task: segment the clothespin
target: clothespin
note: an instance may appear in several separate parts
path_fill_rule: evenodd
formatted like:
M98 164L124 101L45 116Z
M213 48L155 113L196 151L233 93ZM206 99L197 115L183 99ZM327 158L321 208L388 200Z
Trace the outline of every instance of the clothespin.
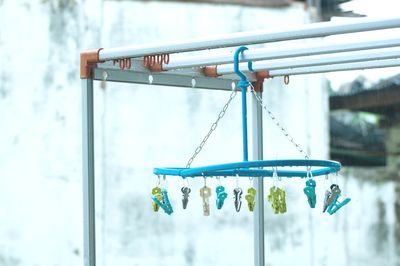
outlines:
M323 211L323 212L327 211L330 215L334 214L337 211L342 207L351 201L351 199L349 198L345 198L342 202L338 201L338 200L341 195L341 191L338 185L332 183L331 188L330 186L331 191L326 190L325 197Z
M273 210L275 214L281 213L282 214L286 212L287 211L285 197L285 191L282 189L274 186L270 188L270 193L267 198L270 203Z
M285 191L282 189L274 185L274 186L270 188L270 193L267 198L270 203L273 210L275 214L281 213L282 214L286 212L287 211L285 197ZM273 174L272 176L273 180L277 180L280 181L280 176L279 178L277 168L273 168Z
M286 204L285 195L285 191L283 189L279 188L278 189L278 196L280 204L279 207L279 212L282 214L286 212L287 211Z
M234 203L235 209L238 213L240 211L242 203L242 196L243 192L241 188L239 186L239 176L240 175L236 174L236 187L233 191L234 197Z
M306 181L306 186L303 190L306 196L307 196L308 202L311 208L315 208L316 202L316 195L315 191L316 183L313 179L310 179Z
M236 211L239 212L241 208L242 202L241 197L243 193L242 189L238 187L236 188L235 188L233 192L234 194L234 203Z
M255 201L256 189L255 189L252 187L248 189L245 198L247 200L248 204L249 211L254 211L255 203Z
M171 205L168 197L168 193L166 189L161 189L162 198L162 202L157 195L152 195L152 198L155 203L159 206L169 215L171 215L173 211L173 209Z
M200 195L202 199L203 205L203 215L206 216L210 216L210 208L209 199L211 196L211 191L210 187L207 186L206 182L206 178L203 174L204 181L204 185L200 190Z
M228 194L225 192L225 188L221 185L220 185L216 187L216 203L217 209L221 209L224 203L224 201L227 197Z
M191 189L187 186L185 186L181 188L182 196L182 201L183 209L186 209L187 205L188 205L189 195L191 191Z
M152 196L156 197L160 202L163 201L163 197L161 192L161 188L157 186L152 189ZM159 208L159 206L156 202L152 201L152 205L153 209L154 212L158 212Z

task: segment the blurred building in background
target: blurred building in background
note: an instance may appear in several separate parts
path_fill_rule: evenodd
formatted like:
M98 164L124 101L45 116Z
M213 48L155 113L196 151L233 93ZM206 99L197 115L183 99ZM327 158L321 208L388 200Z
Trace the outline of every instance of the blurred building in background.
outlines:
M331 116L331 134L332 140L331 145L331 157L339 160L346 165L379 166L387 166L389 172L393 175L397 175L400 168L399 159L400 154L399 147L400 138L399 129L400 103L400 74L392 77L382 80L375 84L368 86L366 78L361 77L345 87L338 93L330 97L330 111L342 110L342 112L333 112ZM365 119L369 116L372 120Z

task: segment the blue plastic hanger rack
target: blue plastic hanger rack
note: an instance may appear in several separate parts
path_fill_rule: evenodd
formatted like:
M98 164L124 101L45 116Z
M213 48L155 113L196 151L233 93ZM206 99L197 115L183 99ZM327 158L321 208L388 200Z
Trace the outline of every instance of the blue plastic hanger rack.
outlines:
M230 176L253 177L272 177L275 169L278 176L283 177L300 177L305 178L310 176L320 176L338 172L341 168L341 164L335 161L327 160L298 159L276 160L268 160L248 161L248 148L247 125L247 113L246 96L247 88L250 84L247 78L239 69L239 55L249 48L242 46L237 49L234 55L234 68L235 72L240 78L237 86L241 88L242 96L242 119L243 153L243 161L239 162L190 168L154 168L153 173L159 175L180 176L183 178L200 176L205 177L221 176L225 177ZM248 68L252 72L252 62L248 62ZM271 167L271 170L263 169L259 168ZM299 170L298 167L305 167L305 170ZM278 169L278 167L288 167L284 169ZM295 169L288 169L290 168L297 168Z

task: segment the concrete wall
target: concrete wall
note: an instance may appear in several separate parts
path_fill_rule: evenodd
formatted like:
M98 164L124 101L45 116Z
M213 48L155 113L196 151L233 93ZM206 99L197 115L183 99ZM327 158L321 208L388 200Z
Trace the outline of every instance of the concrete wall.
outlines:
M89 48L155 42L257 29L277 29L306 22L306 17L301 3L280 9L262 9L194 4L113 1L45 1L41 2L4 0L0 4L0 163L0 265L82 265L81 107L79 72L79 51ZM168 177L168 186L175 211L172 217L152 212L149 194L156 181L151 168L159 166L183 166L205 134L229 96L227 92L107 83L104 90L96 82L95 95L97 233L98 265L190 265L253 265L253 217L245 208L239 213L235 213L230 195L223 210L212 208L210 218L203 217L198 191L203 184L203 180L189 180L192 191L188 209L184 211L180 208L182 180ZM338 183L355 198L349 206L331 218L320 212L324 190L329 181L318 180L318 209L311 212L302 191L304 180L282 180L287 193L288 214L274 216L266 201L266 251L267 265L293 265L293 261L305 265L363 265L394 262L395 241L392 235L393 184L377 185L339 178ZM288 87L278 78L266 82L264 97L269 107L298 142L315 158L326 158L328 151L327 93L319 76L291 77ZM193 165L214 164L241 160L241 135L240 102L238 97ZM300 158L298 152L266 117L264 128L265 158ZM369 237L376 219L388 229L389 238ZM389 239L383 251L370 252L381 239ZM235 179L222 180L230 193L235 185ZM377 201L388 214L383 217L375 206ZM245 190L251 183L245 179L239 182ZM211 179L208 184L213 188L219 183ZM266 180L266 191L273 184Z

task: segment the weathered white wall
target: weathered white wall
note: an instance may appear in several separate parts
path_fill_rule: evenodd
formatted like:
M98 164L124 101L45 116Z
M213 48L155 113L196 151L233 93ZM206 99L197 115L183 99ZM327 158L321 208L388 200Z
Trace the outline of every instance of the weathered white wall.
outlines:
M79 51L87 48L146 43L257 29L275 29L306 22L302 4L280 9L260 9L212 5L116 1L48 1L40 2L4 0L0 4L0 195L0 265L82 265L81 150L81 115L80 82L78 78ZM253 265L253 220L244 203L242 212L236 214L230 196L221 212L212 207L211 217L203 217L198 191L203 184L203 180L190 180L192 191L187 211L181 209L181 180L172 177L167 180L175 215L154 214L151 210L150 190L156 181L151 168L159 166L183 166L201 140L229 96L227 92L107 83L104 90L96 83L96 116L97 244L99 265L174 265ZM302 191L304 180L283 181L287 194L288 214L274 216L266 202L266 258L269 265L317 265L378 265L374 262L393 262L394 240L388 242L385 256L373 256L367 235L374 223L375 209L369 210L381 195L390 195L382 199L383 206L388 206L394 184L387 184L379 188L370 184L361 184L353 179L347 183L340 177L338 182L357 199L332 218L320 213L324 184L318 181L318 209L311 212ZM314 158L326 158L328 152L327 95L318 76L291 77L288 87L278 78L266 82L264 96L270 108L300 144L306 148ZM193 165L214 164L241 160L241 130L239 95ZM300 158L299 154L265 117L265 158ZM235 179L222 180L229 193L234 188ZM382 221L390 228L393 218L388 214ZM245 179L239 182L244 190L251 184ZM211 180L208 184L214 189L218 182ZM268 179L266 189L272 184Z

